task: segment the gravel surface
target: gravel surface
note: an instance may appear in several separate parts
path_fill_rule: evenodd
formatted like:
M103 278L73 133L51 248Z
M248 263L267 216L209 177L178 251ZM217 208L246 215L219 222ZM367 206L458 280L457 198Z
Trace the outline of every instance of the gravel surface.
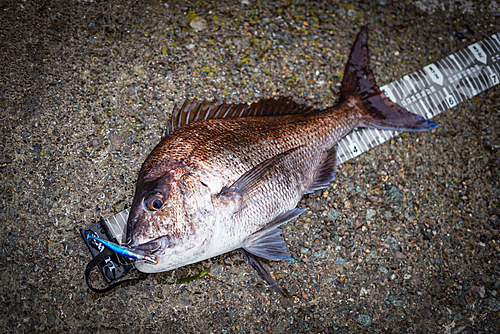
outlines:
M361 25L369 23L371 64L379 84L385 84L499 31L500 5L499 1L408 1L399 5L387 0L350 2L324 1L131 1L9 1L0 3L0 180L0 328L3 333L34 332L68 333L123 332L279 333L284 332L339 333L495 333L500 327L499 197L500 89L498 85L434 119L442 125L429 133L405 134L340 166L337 177L327 189L304 197L299 205L309 210L282 228L294 261L269 264L277 280L294 297L286 299L273 292L236 252L165 273L151 275L146 281L122 287L105 295L92 294L86 285L82 273L91 256L78 232L103 217L112 215L131 205L136 176L145 157L157 143L174 104L195 97L237 102L282 95L305 96L321 107L334 105L350 47ZM210 266L209 274L192 282L177 284L179 278L196 275Z

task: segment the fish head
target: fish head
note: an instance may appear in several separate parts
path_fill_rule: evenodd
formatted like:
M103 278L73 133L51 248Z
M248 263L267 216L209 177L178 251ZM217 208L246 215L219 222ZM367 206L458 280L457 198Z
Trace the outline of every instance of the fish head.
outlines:
M158 257L158 264L153 264L142 262L136 262L135 266L140 271L150 273L160 272L170 270L205 259L204 254L213 234L214 219L213 208L210 191L198 178L189 173L182 163L169 161L148 165L147 160L139 174L136 191L127 224L127 244L132 248L148 252Z

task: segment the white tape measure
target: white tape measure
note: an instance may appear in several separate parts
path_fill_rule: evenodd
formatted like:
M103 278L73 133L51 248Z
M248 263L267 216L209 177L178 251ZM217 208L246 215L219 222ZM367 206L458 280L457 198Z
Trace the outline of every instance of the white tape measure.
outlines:
M435 63L427 65L422 69L409 74L398 80L386 85L380 88L388 98L402 107L425 118L429 119L444 111L454 107L460 103L499 83L500 63L500 34L495 34L490 37L469 46ZM339 142L338 157L339 164L357 156L382 143L396 136L400 132L363 128L352 132ZM105 220L109 230L121 244L126 243L126 226L129 213L129 208Z

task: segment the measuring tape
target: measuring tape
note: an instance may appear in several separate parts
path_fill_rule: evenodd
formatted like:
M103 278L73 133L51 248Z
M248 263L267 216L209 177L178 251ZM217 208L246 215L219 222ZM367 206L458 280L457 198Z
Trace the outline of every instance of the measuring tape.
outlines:
M406 109L425 118L430 119L444 111L452 108L464 101L499 83L500 63L500 34L495 34L490 37L469 46L435 63L430 64L419 70L405 76L380 88L389 99ZM392 131L362 128L353 131L339 142L338 157L339 164L357 156L399 134L399 131Z
M406 109L425 118L430 119L444 111L452 108L464 101L499 83L500 63L500 34L495 34L490 37L469 46L435 63L430 64L419 70L405 76L380 88L389 99ZM339 142L338 155L339 164L357 156L382 143L398 135L399 131L392 131L363 128L353 131ZM129 208L103 221L117 242L121 244L126 243L126 226L129 213Z

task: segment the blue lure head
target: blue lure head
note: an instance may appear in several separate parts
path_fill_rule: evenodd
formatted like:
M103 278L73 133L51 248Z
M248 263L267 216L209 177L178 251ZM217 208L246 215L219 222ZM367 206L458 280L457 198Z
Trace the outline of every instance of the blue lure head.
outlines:
M153 264L158 264L159 259L157 255L144 252L144 251L119 245L112 242L100 239L90 234L87 234L87 239L91 239L96 241L115 252L116 253L125 257L131 258L136 260L143 261Z

